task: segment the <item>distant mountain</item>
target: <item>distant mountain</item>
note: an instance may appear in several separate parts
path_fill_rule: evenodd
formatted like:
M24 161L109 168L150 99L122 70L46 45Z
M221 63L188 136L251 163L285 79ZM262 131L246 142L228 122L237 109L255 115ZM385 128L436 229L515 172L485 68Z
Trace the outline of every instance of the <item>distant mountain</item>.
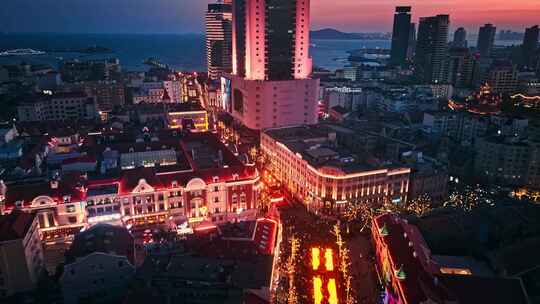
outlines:
M338 30L330 28L323 29L314 31L310 31L310 37L313 39L325 39L342 40L363 39L373 39L371 40L390 39L390 33L350 33L342 32Z

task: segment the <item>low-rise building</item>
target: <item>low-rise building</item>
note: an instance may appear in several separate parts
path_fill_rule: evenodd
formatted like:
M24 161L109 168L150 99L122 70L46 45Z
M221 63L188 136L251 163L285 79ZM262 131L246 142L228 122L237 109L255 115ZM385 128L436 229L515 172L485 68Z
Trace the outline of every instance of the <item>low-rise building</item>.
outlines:
M430 198L433 203L438 204L442 203L447 199L448 193L449 174L447 168L434 159L425 156L421 153L407 153L403 158L407 158L406 163L411 166L411 170L409 192L409 200L413 200L426 195Z
M208 226L195 230L197 246L181 246L185 243L179 243L179 248L173 251L166 248L172 246L162 246L147 256L142 266L138 268L132 287L124 302L129 303L172 302L209 304L218 303L270 303L271 294L270 289L274 278L273 265L276 243L277 221L261 218L254 221L246 221L215 226ZM256 302L247 302L248 294L252 292L260 296L266 301Z
M36 75L36 81L37 85L40 90L53 90L57 88L63 84L60 73L55 71L51 71L44 74Z
M363 95L363 88L341 87L329 87L324 89L324 103L326 108L330 109L336 106L340 106L350 111L356 110L357 106L363 102L361 102Z
M376 258L376 266L385 290L384 295L384 303L401 303L405 304L428 303L443 303L447 304L458 303L530 303L526 292L520 279L487 276L483 273L478 273L476 268L470 263L462 263L460 257L448 257L442 258L432 255L431 251L418 228L405 220L393 214L385 214L375 218L372 223L372 239L374 243Z
M19 211L15 211L10 214L0 216L0 299L19 293L33 290L44 270L43 250L41 242L40 233L36 214ZM3 202L5 198L3 194L1 198ZM2 188L6 187L2 183Z
M120 61L114 58L112 59L90 60L82 61L75 59L62 62L60 68L60 72L64 81L69 82L94 81L109 80L115 79L121 71Z
M514 93L517 91L519 82L518 81L518 73L517 66L510 63L502 62L495 62L491 67L486 77L486 83L490 86L493 93L498 94L505 94Z
M18 117L21 122L63 120L90 120L98 118L97 106L94 98L90 97L84 92L59 92L61 93L48 94L34 96L27 100L21 102L17 107Z
M158 103L162 102L166 91L161 85L157 85L154 87L147 86L143 88L137 88L133 90L133 104L148 103Z
M139 104L127 106L111 112L109 116L111 120L116 120L126 123L130 122L135 123L149 124L155 122L161 127L172 129L190 130L192 132L204 132L208 131L208 112L198 104L186 103L168 103L166 104L158 103L156 104Z
M138 87L134 88L133 99L133 104L144 103L182 103L182 84L181 80L165 80L167 81L151 82L144 82Z
M72 244L66 254L66 261L60 281L64 298L64 304L76 304L84 302L99 303L110 303L120 300L125 295L129 283L135 272L135 249L134 240L130 233L123 227L100 224L76 235Z
M473 144L478 138L490 135L490 133L506 136L522 137L525 136L529 122L527 118L517 116L495 115L485 115L477 114L461 111L453 111L449 112L439 111L424 112L423 127L425 131L435 136L447 136L461 143Z
M121 83L116 81L86 81L83 82L66 85L62 89L77 92L85 92L87 95L95 98L97 105L99 111L108 111L117 106L123 106L126 102L125 86Z
M380 111L394 113L402 113L409 112L437 110L439 106L439 99L446 93L438 91L441 87L421 86L415 87L390 87L382 91L384 97L378 101L378 105L377 106Z
M494 184L512 186L519 186L527 184L529 164L529 160L532 149L527 140L520 139L516 137L492 136L493 137L479 138L475 145L476 156L475 157L475 175L482 181Z

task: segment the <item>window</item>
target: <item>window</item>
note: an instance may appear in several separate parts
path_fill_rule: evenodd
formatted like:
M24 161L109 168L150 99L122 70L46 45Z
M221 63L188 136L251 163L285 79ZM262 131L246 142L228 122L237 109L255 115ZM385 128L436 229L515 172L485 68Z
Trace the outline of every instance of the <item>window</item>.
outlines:
M219 203L219 198L217 197L214 198L214 203Z

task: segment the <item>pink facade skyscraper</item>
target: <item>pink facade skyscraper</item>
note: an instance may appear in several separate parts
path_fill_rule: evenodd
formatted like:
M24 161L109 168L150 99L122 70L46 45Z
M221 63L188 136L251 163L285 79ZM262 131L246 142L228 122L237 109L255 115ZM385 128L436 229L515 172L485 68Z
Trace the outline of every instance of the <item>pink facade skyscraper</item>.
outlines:
M224 97L225 105L235 118L251 129L261 129L291 125L317 123L317 108L319 81L310 77L312 70L312 61L309 55L310 0L233 0L233 71L226 81L229 87Z

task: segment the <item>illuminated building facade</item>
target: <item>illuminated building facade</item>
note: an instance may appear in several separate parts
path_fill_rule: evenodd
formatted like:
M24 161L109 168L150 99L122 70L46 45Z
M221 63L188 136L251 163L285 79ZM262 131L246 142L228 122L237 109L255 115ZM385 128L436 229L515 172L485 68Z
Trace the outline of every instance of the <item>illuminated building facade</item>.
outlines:
M206 37L207 59L208 74L211 79L218 79L222 73L230 73L232 68L232 7L231 0L227 0L223 2L213 3L208 5L208 9L205 16L206 28Z
M362 164L359 157L345 152L336 139L336 132L323 125L314 125L284 128L270 129L261 134L261 148L269 157L274 176L292 193L306 202L310 208L318 209L325 207L341 211L351 202L367 202L378 205L388 202L396 204L406 203L409 183L410 168L398 167L381 167Z
M192 131L204 132L208 131L208 113L204 110L190 110L186 111L168 111L167 116L168 127L171 129L189 129Z
M136 225L162 223L169 224L187 221L193 225L202 222L212 222L217 223L254 217L256 212L259 177L256 167L245 165L213 135L209 133L194 133L180 138L175 137L176 146L169 144L170 150L176 152L175 164L158 165L146 163L134 165L136 168L121 170L119 174L101 173L90 178L86 175L76 172L70 173L49 181L6 186L6 195L0 203L1 210L7 214L16 209L37 212L39 225L45 240L52 242L69 238L77 231L89 225L103 222L124 225ZM115 145L107 143L94 148L104 154L109 154L120 149L124 144ZM163 146L169 142L161 140L152 142L155 146Z
M417 227L409 224L404 220L392 214L386 214L374 218L372 225L372 237L375 249L378 272L385 287L385 294L384 303L401 304L412 303L459 303L453 299L446 288L437 282L434 275L441 273L437 264L431 258L430 250Z
M310 0L287 1L283 0L234 0L233 5L233 70L229 82L230 88L222 91L231 91L230 99L223 99L231 103L230 113L250 129L261 129L299 124L311 124L317 122L317 107L319 80L309 78L312 71L312 60L309 55Z

